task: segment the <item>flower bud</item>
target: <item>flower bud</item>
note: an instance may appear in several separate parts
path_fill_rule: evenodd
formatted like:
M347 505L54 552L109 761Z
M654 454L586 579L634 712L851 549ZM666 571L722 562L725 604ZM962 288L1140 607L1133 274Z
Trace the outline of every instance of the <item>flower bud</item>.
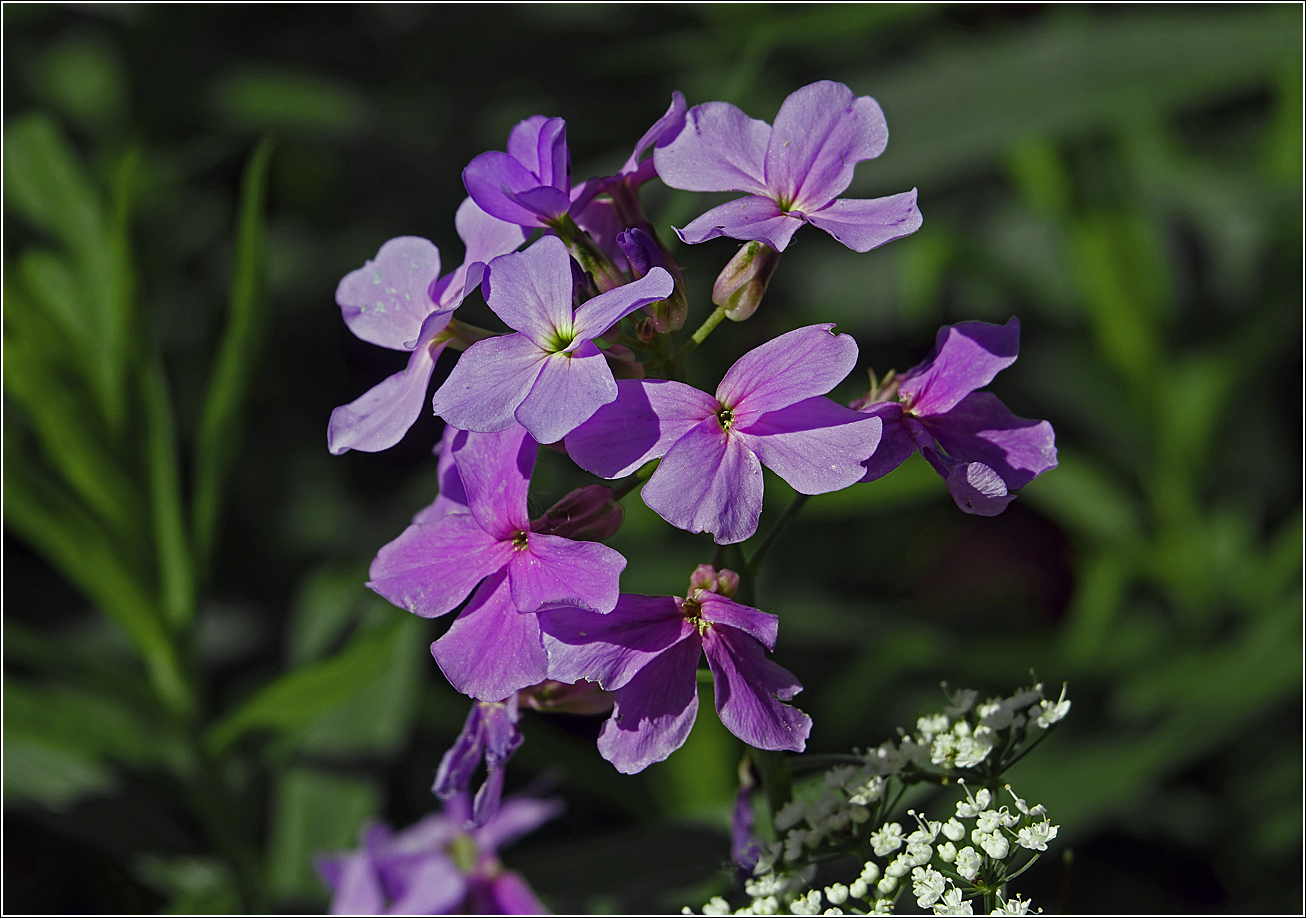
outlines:
M690 585L690 594L699 589L712 592L727 598L732 597L737 590L739 583L739 576L736 572L726 569L718 571L709 564L700 564L691 576Z
M637 279L643 277L654 267L667 268L675 279L675 287L671 296L643 308L652 318L646 327L650 337L641 337L642 342L651 340L652 334L662 334L682 328L687 316L687 302L679 270L670 270L666 255L656 240L646 231L638 227L632 227L617 235L616 242L629 261L632 275Z
M542 711L578 714L595 714L610 711L613 706L612 693L602 690L598 684L583 680L570 684L553 680L547 680L519 691L518 696L519 703L523 706Z
M601 541L616 533L622 523L624 512L620 503L614 499L612 488L595 484L574 490L550 508L538 519L532 522L532 531L569 538L574 540Z
M734 321L742 321L750 317L760 304L770 279L778 263L780 253L761 243L754 241L745 243L722 271L714 284L712 300L715 305L724 307L726 317Z
M630 349L621 344L611 344L604 349L603 353L613 374L614 379L645 379L645 371L644 366Z
M616 242L628 260L635 279L643 278L653 267L664 267L665 263L657 243L643 230L637 227L632 227L616 235Z

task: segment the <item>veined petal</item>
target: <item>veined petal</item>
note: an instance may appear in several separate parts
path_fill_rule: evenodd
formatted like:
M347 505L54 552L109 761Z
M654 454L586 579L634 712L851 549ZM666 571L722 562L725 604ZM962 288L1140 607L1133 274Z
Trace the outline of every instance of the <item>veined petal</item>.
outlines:
M714 626L703 636L703 645L714 679L717 709L723 724L735 735L755 748L803 752L812 724L811 718L796 708L782 703L801 691L801 685L790 672L767 658L761 644L751 636L727 626Z
M431 299L442 308L451 309L460 304L469 291L480 284L485 272L485 265L495 257L515 251L529 234L522 226L504 221L485 213L469 196L460 205L455 216L455 225L459 236L465 246L465 255L462 263L455 271L433 283L429 291Z
M745 540L755 532L761 511L763 486L760 462L738 437L729 435L713 415L696 425L670 448L642 493L645 503L671 524L691 532L710 531L718 544L731 544Z
M842 406L823 396L814 396L790 406L763 415L750 425L738 431L738 435L766 467L770 468L802 494L819 494L839 490L859 481L865 473L864 461L876 451L881 438L882 423L880 419Z
M548 354L530 391L515 411L515 418L541 443L553 443L560 440L589 418L603 405L617 398L618 390L606 359L592 341L586 340L572 352Z
M446 677L457 691L485 701L500 700L521 689L545 680L548 668L548 659L541 641L539 624L536 615L519 613L511 597L506 571L500 571L485 581L445 635L431 645L432 655Z
M717 389L716 395L721 404L733 409L735 425L745 429L765 413L784 408L811 397L825 394L847 376L856 363L858 350L855 340L849 335L832 333L833 323L807 326L785 333L748 352L728 370Z
M581 606L608 613L617 603L619 592L619 575L626 565L626 559L616 550L597 542L575 541L558 536L532 532L528 534L526 547L514 552L508 565L512 596L517 608L524 613L534 612L546 605Z
M981 462L955 464L946 478L947 486L958 507L968 513L981 516L994 516L1000 514L1015 497L995 470Z
M506 566L512 544L500 542L487 532L468 514L451 514L435 523L409 526L398 538L381 548L370 567L368 586L394 604L424 617L435 617L447 613L463 601L480 580Z
M553 187L541 185L537 187L518 191L505 188L501 189L504 196L509 200L536 215L536 222L541 225L546 225L568 213L570 202L568 193Z
M621 688L656 657L694 632L694 626L687 622L675 597L651 597L622 593L613 611L603 614L573 607L545 610L538 614L549 659L549 678L569 683L584 679L597 683L607 691Z
M613 716L604 724L598 739L598 752L623 774L635 774L651 764L665 759L685 742L696 717L698 706L696 671L700 655L700 642L695 634L673 646L651 661L616 694Z
M714 624L728 626L745 632L758 640L769 650L773 650L778 636L778 616L736 602L726 597L711 593L705 593L700 597L701 615L703 619Z
M874 481L894 470L916 451L916 445L904 424L901 404L894 402L881 402L868 407L864 413L879 417L883 424L880 442L864 464L866 471L860 481L865 482Z
M574 321L575 334L579 338L594 338L637 309L670 296L674 285L671 275L662 267L653 267L644 277L605 292L583 303L575 312Z
M767 197L750 196L723 204L708 211L694 220L683 229L675 229L681 240L689 244L696 244L722 236L741 240L761 242L778 251L784 251L793 234L804 224L801 215L781 212L773 200Z
M808 222L823 230L854 251L863 253L890 241L909 235L921 227L923 219L917 206L917 190L875 199L840 199L819 210L804 212Z
M562 240L555 236L545 236L525 250L496 258L490 264L486 303L508 326L526 335L540 348L551 351L556 340L564 333L570 341L574 322L571 304L573 283L570 257Z
M521 426L515 425L503 431L491 433L464 432L454 438L451 451L467 498L469 510L480 526L497 540L511 540L515 532L529 531L530 525L526 502L530 479L536 459L537 444Z
M654 160L658 175L669 187L692 191L737 191L766 196L764 164L771 127L764 122L752 119L735 106L721 101L694 106L687 114L684 127L673 141L655 149Z
M368 452L382 451L399 442L421 413L436 358L444 346L442 342L437 345L420 345L412 352L405 370L386 379L349 404L336 408L332 413L328 428L328 449L335 456L352 449Z
M450 375L433 396L432 406L435 413L462 430L488 432L503 430L515 424L514 413L529 393L548 355L523 334L518 333L477 341L461 356Z
M429 284L439 275L440 259L437 246L422 237L405 236L392 239L382 245L375 258L343 278L336 289L336 301L350 330L362 340L399 351L411 349L405 344L419 337L422 322L436 306L427 293Z
M639 160L648 147L656 143L658 147L665 147L675 139L683 129L687 113L686 100L679 91L673 91L671 105L661 118L652 125L638 141L631 155L623 167L620 174L624 176L636 172L639 167Z
M772 195L800 210L819 209L837 197L850 185L856 163L881 155L887 143L888 129L878 102L868 96L858 97L843 83L820 81L800 88L787 97L776 116L765 158L766 185Z
M673 380L616 380L618 394L616 400L602 406L587 420L566 436L565 444L569 455L581 467L603 478L618 478L630 474L652 458L660 457L695 425L716 413L718 405L714 398L688 385Z
M565 122L563 118L534 115L518 123L510 133L506 148L508 154L520 162L540 179L541 184L564 190L567 188L568 156Z
M921 417L946 413L967 395L991 382L998 372L1014 363L1018 352L1020 327L1017 319L1013 317L1003 326L980 322L967 322L941 328L937 335L935 348L925 360L901 376L898 391L906 409Z
M493 217L525 227L543 226L539 214L510 197L506 192L519 193L542 187L540 179L518 160L504 152L490 151L476 156L463 171L462 176L464 185L469 195L481 209Z
M968 463L979 462L995 471L1011 490L1022 487L1034 478L1057 465L1054 430L1049 422L1029 420L1017 417L995 396L988 392L972 392L945 414L922 418L922 423L951 456Z

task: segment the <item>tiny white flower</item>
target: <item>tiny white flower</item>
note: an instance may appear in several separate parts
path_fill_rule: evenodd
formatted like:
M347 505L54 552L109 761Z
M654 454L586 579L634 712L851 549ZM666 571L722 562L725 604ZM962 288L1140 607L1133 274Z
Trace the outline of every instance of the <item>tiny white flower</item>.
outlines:
M998 860L1005 858L1009 854L1010 844L1006 836L1000 831L984 833L977 829L971 832L971 839L974 844L980 847L991 857Z
M885 896L893 892L896 887L898 881L896 876L891 876L887 875L880 879L876 887L877 891L881 896Z
M760 876L771 873L783 850L783 845L777 841L776 843L762 845L758 861L754 868L754 876Z
M1008 704L1001 699L991 699L975 708L981 724L994 730L1000 730L1005 729L1011 725L1014 711Z
M959 841L964 837L966 830L964 825L955 818L951 818L942 827L942 833L951 841L955 842Z
M992 729L986 727L980 727L971 734L957 740L955 746L955 766L961 768L973 767L983 761L993 749Z
M1018 843L1023 847L1032 850L1043 851L1047 849L1047 843L1057 837L1058 827L1050 824L1050 820L1045 820L1020 829L1017 834Z
M848 897L850 889L842 884L836 883L830 886L824 888L825 895L829 902L835 905L842 905Z
M906 763L907 757L894 741L887 741L874 749L867 750L863 757L869 770L878 775L889 775L896 774Z
M1005 702L1014 710L1020 710L1040 699L1043 697L1043 686L1040 682L1028 689L1019 690Z
M962 716L973 706L978 694L976 690L970 689L961 689L951 696L950 703L944 710L944 716L955 718Z
M938 870L917 866L912 873L913 893L917 898L918 905L923 909L931 906L941 897L947 884L946 878Z
M808 837L808 831L800 829L791 829L787 835L785 841L784 857L786 861L792 861L796 860L801 856L804 844Z
M866 805L874 802L882 797L886 786L885 778L876 775L863 782L849 787L849 801L854 804Z
M703 906L702 914L706 916L718 916L731 914L732 910L726 900L719 896L714 896L708 903Z
M838 916L844 914L842 910L836 907L832 907L827 909L821 914L828 916Z
M871 912L867 914L880 915L892 914L894 904L893 900L885 898L876 899Z
M1046 700L1041 701L1037 706L1030 709L1029 713L1039 727L1045 729L1064 718L1070 710L1071 702L1065 698L1066 688L1064 684L1058 701L1054 703Z
M753 908L756 914L761 915L775 915L779 913L780 904L777 896L769 896L753 902Z
M928 842L913 842L908 845L906 851L900 857L916 866L922 866L929 863L933 856L933 850Z
M902 827L898 822L887 824L880 829L870 834L869 839L872 849L877 856L885 856L897 850L902 844Z
M949 841L938 846L937 849L940 859L946 863L950 863L954 861L957 855L957 850L954 844Z
M1018 895L1016 898L1004 900L1000 897L1000 902L999 906L990 912L990 915L1020 915L1031 914L1031 900L1021 900ZM1037 909L1035 913L1041 913L1043 909Z
M934 735L947 731L949 726L949 718L943 714L920 717L917 722L917 732L928 741Z
M1019 822L1019 818L1010 813L1004 805L998 810L987 810L978 814L976 826L979 830L985 832L992 832L1001 826L1011 826Z
M754 899L776 894L783 891L788 884L785 878L773 873L745 881L744 890Z
M851 765L840 765L832 768L825 773L824 782L830 789L839 789L852 782L858 772L857 768Z
M955 867L959 875L969 881L973 881L981 865L981 858L972 846L966 846L958 851L955 862Z
M880 875L880 868L874 861L866 861L858 879L868 885L876 882Z
M966 787L967 801L958 801L956 808L956 816L962 818L973 818L986 809L992 801L992 795L986 788L982 788L974 797L970 797L970 789Z
M821 915L821 890L812 889L804 896L795 898L789 905L791 913L797 915Z
M868 884L859 879L853 881L849 887L849 895L854 898L865 898L868 891Z
M777 831L783 832L791 828L805 817L806 811L804 804L797 800L792 800L787 803L775 814L774 825Z
M912 859L902 853L885 867L885 876L896 879L908 873L915 865Z
M973 910L971 901L963 901L963 891L955 886L951 886L943 895L941 901L934 906L934 914L952 916L973 915Z

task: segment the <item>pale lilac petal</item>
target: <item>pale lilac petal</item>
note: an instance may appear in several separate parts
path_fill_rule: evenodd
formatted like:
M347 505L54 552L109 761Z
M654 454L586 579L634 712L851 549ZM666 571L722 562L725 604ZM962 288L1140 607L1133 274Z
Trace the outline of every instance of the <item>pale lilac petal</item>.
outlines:
M522 164L540 179L540 184L567 191L568 157L565 120L561 118L536 115L524 120L514 127L507 142L507 153Z
M761 242L778 251L783 251L791 238L804 222L800 215L781 212L772 199L766 197L750 196L723 204L704 213L682 229L676 228L677 235L687 244L696 244L722 236L740 240Z
M602 614L576 608L561 608L543 611L538 616L549 658L549 677L562 682L573 683L582 679L597 683L606 690L621 688L656 657L694 632L694 626L687 622L675 597L650 597L622 593L613 612Z
M520 426L515 425L503 431L490 433L465 432L455 437L451 449L468 502L469 510L482 529L498 540L511 540L515 533L530 530L527 508L527 493L536 458L537 445Z
M715 414L719 406L714 398L688 385L673 380L617 380L618 395L616 400L600 407L592 416L566 437L565 444L569 455L581 467L603 478L618 478L630 474L651 459L662 455L694 426L704 419Z
M764 644L768 650L773 650L778 636L778 616L736 602L726 597L711 593L704 593L700 600L702 618L710 623L728 626L745 632Z
M800 210L818 209L833 200L849 186L857 163L880 155L888 142L887 125L878 103L870 96L856 97L846 85L830 81L820 81L798 89L784 101L775 119L765 159L765 173L768 188L772 195Z
M501 569L507 562L512 550L511 543L502 543L484 531L471 515L451 514L432 524L409 526L399 537L382 548L371 564L367 586L400 607L424 617L433 617L445 614L461 603L481 579Z
M506 570L487 579L476 591L467 607L458 617L445 635L431 645L432 655L446 677L457 691L485 701L500 700L521 689L545 680L548 668L548 659L541 641L539 624L536 615L518 613L511 597Z
M529 533L526 548L514 552L508 565L512 596L517 608L524 613L534 612L545 605L575 605L593 609L598 612L608 612L616 605L619 593L619 575L626 565L626 559L617 551L597 542L583 542L541 533Z
M675 139L683 129L687 114L685 97L678 91L673 91L671 104L666 113L653 124L638 141L631 155L623 167L620 174L624 176L636 172L639 167L639 159L650 146L656 143L658 147L665 147Z
M566 333L569 341L573 323L572 302L573 280L570 257L562 240L555 236L545 236L525 250L496 258L491 262L488 283L487 304L508 326L530 338L538 347L550 350L560 334Z
M441 308L451 309L457 306L471 290L480 285L485 273L485 265L495 257L515 251L530 233L522 226L504 221L487 214L469 196L460 205L455 216L455 227L466 248L463 262L454 272L439 279L430 288L430 296Z
M865 463L865 474L860 480L864 482L874 481L894 470L916 451L916 445L904 425L901 404L894 402L881 402L868 407L864 413L879 417L883 424L880 441L874 452Z
M435 413L461 430L491 432L503 430L515 424L514 413L529 393L548 355L524 335L518 333L482 340L472 345L462 356L444 383L434 394L432 404Z
M515 872L504 870L483 883L483 888L477 892L471 913L478 913L504 915L542 915L550 913L537 898L524 878Z
M350 914L379 915L385 911L385 903L382 887L371 857L366 851L357 851L339 858L323 859L318 862L318 870L332 890L331 914L344 915Z
M832 333L834 325L830 323L807 326L783 334L748 352L728 370L717 389L716 395L721 404L733 408L735 425L746 428L763 414L787 407L810 397L825 394L842 380L857 363L858 348L852 336Z
M591 341L586 340L572 352L550 354L543 362L538 378L515 412L515 417L541 444L558 442L596 412L599 407L617 398L618 390L605 357Z
M566 809L563 801L557 798L541 798L517 796L504 801L499 811L491 821L471 833L481 852L494 852L560 815Z
M710 531L718 544L731 544L745 540L755 532L762 507L763 482L760 463L755 455L736 437L727 435L714 415L699 423L670 448L642 493L645 503L671 524L690 532Z
M674 284L670 274L662 267L653 267L644 277L596 296L582 304L575 312L574 321L575 335L580 338L592 338L598 336L638 308L659 301L671 295Z
M386 379L349 404L336 408L332 413L328 428L328 449L334 456L352 449L373 453L386 449L399 442L422 412L435 359L443 348L443 343L433 347L423 345L412 352L405 370Z
M723 724L735 735L751 746L769 750L803 751L812 725L811 717L796 708L782 703L801 691L801 685L790 672L767 658L761 644L751 636L730 627L713 627L704 635L703 645L714 679L717 709Z
M463 432L446 423L440 440L435 449L438 456L437 471L439 490L436 500L413 517L413 524L433 523L452 512L468 512L466 493L452 455L452 447L454 439Z
M771 127L764 122L752 119L735 106L721 101L696 106L688 111L684 127L673 141L655 149L654 160L658 175L669 187L692 191L738 191L751 194L767 195L764 164Z
M408 350L419 335L422 322L436 306L427 293L430 283L439 275L440 259L437 246L422 237L404 236L389 240L380 248L375 259L345 276L336 289L336 299L348 327L359 338L370 343L397 350Z
M698 709L696 672L701 653L701 646L696 634L681 641L652 660L616 694L613 715L603 726L598 739L598 751L622 774L635 774L655 762L664 760L684 743L692 728Z
M451 913L460 903L467 893L467 880L448 856L442 853L432 852L415 864L407 876L404 891L392 903L386 913L398 915L437 915Z
M800 493L812 495L839 490L860 481L866 471L863 464L879 445L883 425L880 419L842 406L823 396L815 396L785 408L765 414L737 434L764 465L776 473Z
M968 513L981 516L994 516L1000 514L1016 496L1009 493L1006 485L996 471L981 462L957 464L945 479L949 490L959 508Z
M507 153L491 150L474 158L463 171L462 178L467 192L480 208L493 217L525 227L543 226L541 215L513 199L508 193L519 193L541 187L540 179L525 166Z
M923 424L953 458L966 462L980 462L998 473L1009 490L1022 487L1034 478L1057 465L1057 457L1054 432L1049 422L1029 420L1017 417L991 392L974 392L964 398L948 412L921 419Z
M578 226L587 233L612 260L618 269L623 271L628 268L628 263L616 240L616 236L626 228L625 222L618 217L613 202L606 198L592 198L577 211L574 196L572 216Z
M917 190L875 199L841 199L820 210L804 212L808 222L823 230L854 251L863 253L891 241L913 233L921 227L923 219L917 206Z
M1015 317L1002 326L979 322L968 322L941 328L937 335L935 348L923 362L905 373L900 379L899 394L905 406L919 416L942 414L950 410L968 394L986 385L1003 369L1015 362L1018 351L1020 326Z

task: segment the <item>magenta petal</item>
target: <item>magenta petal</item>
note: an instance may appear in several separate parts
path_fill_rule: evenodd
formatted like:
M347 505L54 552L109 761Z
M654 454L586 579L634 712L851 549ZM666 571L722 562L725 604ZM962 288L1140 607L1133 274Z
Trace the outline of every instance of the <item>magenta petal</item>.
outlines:
M764 164L771 127L764 122L752 119L735 106L722 102L711 102L689 109L684 127L673 141L655 149L654 160L658 175L669 187L692 191L738 191L751 194L767 195Z
M467 499L469 510L481 527L496 539L511 540L515 533L530 530L530 524L527 508L527 497L530 479L536 461L537 445L522 427L515 425L503 431L491 433L464 432L453 439L452 452Z
M990 467L980 462L955 465L945 480L957 507L968 513L981 516L994 516L1000 514L1014 498L1000 476Z
M688 385L672 380L617 380L618 399L600 407L588 420L566 436L566 448L572 459L583 468L601 477L612 479L630 474L651 459L662 455L697 423L715 414L719 406L714 398Z
M570 257L563 242L557 236L545 236L523 251L498 257L491 262L488 284L487 304L510 328L523 333L542 349L554 350L553 343L561 333L569 333L573 325L572 300L573 277Z
M491 879L479 881L480 887L476 891L471 912L493 915L543 915L549 913L535 895L526 881L516 872L504 870ZM432 912L423 914L444 914Z
M763 487L761 467L757 458L738 437L727 435L714 415L699 423L670 448L642 493L645 503L671 524L691 532L710 531L718 544L731 544L745 540L755 532L761 511Z
M674 284L670 274L662 267L653 267L644 277L596 296L582 304L575 312L574 322L575 336L583 338L592 338L600 335L636 309L663 299L671 295Z
M606 690L620 689L656 657L692 633L695 627L687 621L675 597L650 597L622 593L613 612L602 614L576 608L558 608L538 613L549 658L549 678L569 683L584 679L597 683Z
M491 432L503 430L514 424L514 412L529 393L548 355L523 334L518 333L482 340L472 345L462 356L444 383L434 394L432 403L433 411L460 430Z
M480 208L493 217L522 226L531 227L542 225L539 215L508 196L505 192L521 192L540 187L541 181L528 168L506 153L495 150L477 155L463 171L462 178L467 192Z
M676 229L677 235L688 244L696 244L722 236L740 240L761 242L778 251L783 251L793 235L803 224L802 217L796 213L782 213L769 197L750 196L723 204L708 211L694 220L682 229Z
M504 801L498 812L488 823L472 832L473 838L481 852L494 852L560 815L565 808L563 802L556 798L539 798L518 796Z
M807 326L781 335L748 352L728 370L717 389L716 395L721 404L734 409L734 424L746 428L762 415L827 392L840 382L856 364L858 349L855 341L850 335L834 334L832 323Z
M703 619L714 624L725 625L745 632L764 644L767 649L773 650L778 636L778 616L735 602L728 598L712 593L705 593L700 597L701 613Z
M880 441L874 452L865 463L865 473L860 480L864 482L874 481L897 468L916 450L916 445L904 425L901 405L895 402L882 402L870 406L864 413L879 417L883 424Z
M432 523L453 512L467 512L467 497L452 454L453 442L458 435L464 433L451 425L446 424L440 440L435 449L438 456L437 475L439 486L439 494L434 502L414 516L413 523Z
M920 417L945 413L950 410L968 394L986 385L1003 369L1015 362L1018 351L1020 326L1015 317L1002 326L979 322L968 322L942 328L938 332L935 348L925 361L908 371L900 378L899 395L905 407Z
M857 98L845 84L829 81L820 81L801 88L788 96L775 119L765 159L766 182L772 195L800 210L819 209L834 199L848 187L857 163L881 155L887 143L888 130L880 105L869 96Z
M767 658L761 644L751 636L730 627L715 626L705 634L703 646L714 678L717 709L723 724L735 735L751 746L771 750L803 751L812 723L811 718L796 708L782 703L801 691L801 685L790 672Z
M363 849L340 858L324 859L319 863L319 870L333 890L330 914L345 915L351 914L366 915L382 915L385 910L384 894L370 854Z
M593 343L587 340L572 352L550 354L543 363L537 381L515 412L516 419L542 444L556 443L593 415L598 408L616 399L618 390L605 357Z
M370 343L397 350L411 349L404 344L418 338L423 320L435 307L427 292L429 284L439 275L440 261L438 249L430 241L420 237L404 236L389 240L380 248L375 259L345 276L336 289L336 299L348 327L359 338Z
M863 253L895 239L911 234L921 227L923 219L917 206L917 190L875 199L841 199L820 210L805 212L808 222L823 230L854 251Z
M684 743L692 728L698 709L696 672L702 648L696 635L691 635L665 651L649 663L616 694L613 715L603 726L598 739L598 751L622 774L635 774L655 762L664 760Z
M420 345L412 352L405 370L386 379L349 404L336 408L332 413L328 428L328 448L332 454L339 455L351 449L374 453L388 448L399 442L421 413L436 358L443 347L442 343L433 347L427 344Z
M406 883L402 894L395 898L388 910L388 914L405 915L435 915L448 914L460 904L467 892L467 880L448 856L442 853L433 853L416 863L406 877Z
M536 215L539 224L549 224L567 214L570 206L570 199L567 192L549 186L540 186L535 188L519 191L503 189L505 197Z
M546 678L549 663L541 641L539 624L536 615L519 613L511 598L506 570L485 580L445 635L431 645L432 654L443 673L457 691L485 701L500 700L525 687L539 683Z
M804 494L820 494L842 489L861 480L865 472L864 462L876 449L880 441L882 425L880 419L842 406L823 396L815 396L785 408L765 414L737 434L764 465L775 472L796 490Z
M1057 465L1054 431L1049 422L1029 420L1017 417L995 396L988 392L974 392L964 398L947 413L924 418L923 424L953 458L966 462L981 462L998 473L1009 490L1020 488L1039 475Z
M526 548L514 552L508 565L513 600L519 610L525 613L533 612L545 605L577 605L608 613L616 604L619 593L619 577L627 562L619 552L600 543L577 541L541 533L529 533Z
M655 143L660 147L665 147L675 139L683 129L687 113L685 97L678 91L673 91L671 104L662 117L652 125L638 141L631 155L623 167L620 174L624 176L636 172L639 167L639 159L648 148Z
M396 605L424 617L433 617L445 614L457 606L481 579L501 569L507 562L512 550L511 543L498 541L484 530L469 514L451 514L435 523L409 526L398 538L383 547L371 564L368 586ZM505 693L487 701L505 698Z

